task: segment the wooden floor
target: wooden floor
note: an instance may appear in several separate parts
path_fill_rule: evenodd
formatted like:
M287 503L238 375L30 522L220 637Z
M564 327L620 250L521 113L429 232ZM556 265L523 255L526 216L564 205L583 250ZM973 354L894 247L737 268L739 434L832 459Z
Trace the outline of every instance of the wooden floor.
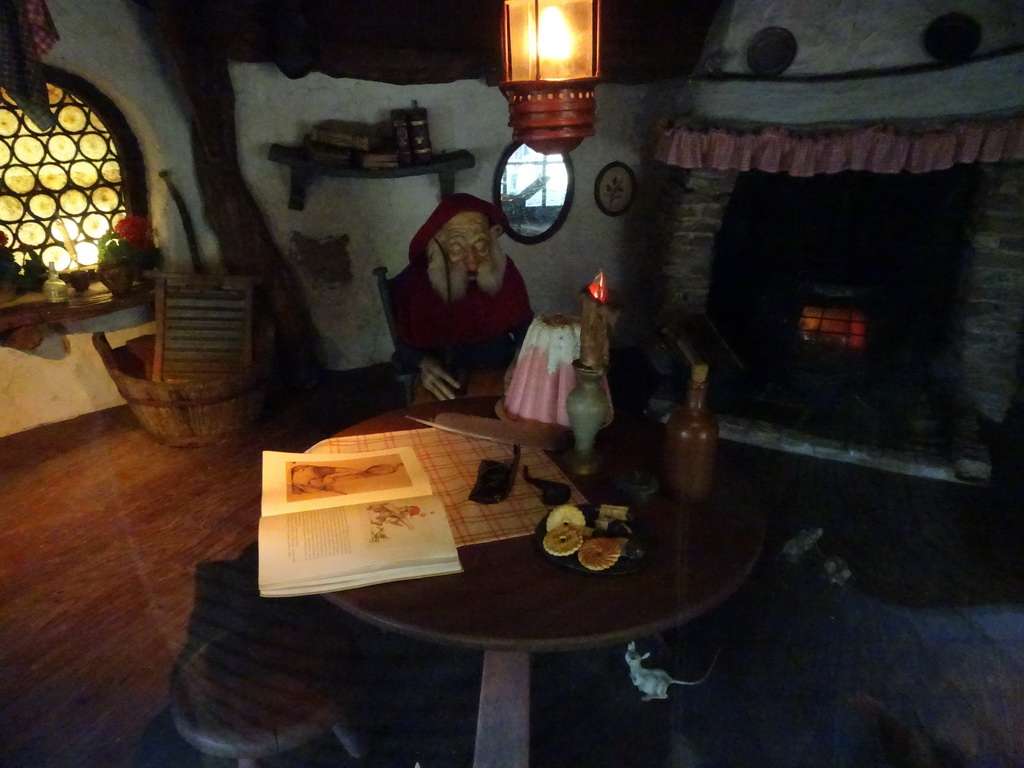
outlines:
M1004 428L994 438L1000 454L993 488L976 490L724 443L723 453L747 467L770 516L765 561L742 594L704 621L670 635L660 660L677 675L694 676L720 648L721 656L709 683L648 706L666 712L707 766L887 765L860 761L865 744L851 745L849 696L860 692L921 733L954 741L965 759L960 765L1024 767L1024 585L1021 570L1021 432ZM3 768L185 766L194 755L170 756L166 716L169 671L184 646L193 605L197 564L239 558L254 543L259 512L261 450L298 451L371 414L399 404L399 394L385 369L336 374L299 396L272 402L262 422L220 445L186 449L161 446L140 429L125 406L0 439L0 764ZM829 584L817 562L782 571L776 558L787 536L814 524L823 527L822 552L843 556L854 574L845 588ZM437 685L473 685L475 659L462 656L441 665L460 678ZM929 707L913 697L953 696L956 705L931 718ZM452 748L448 765L464 765L471 743ZM674 766L697 765L686 749Z
M261 450L299 451L370 414L393 405L391 379L384 370L372 370L351 378L339 376L289 402L273 402L262 422L220 445L178 449L157 444L139 427L126 406L0 438L0 764L6 768L57 766L133 766L143 731L166 705L169 671L183 645L193 602L195 568L198 563L236 558L255 540L259 511Z

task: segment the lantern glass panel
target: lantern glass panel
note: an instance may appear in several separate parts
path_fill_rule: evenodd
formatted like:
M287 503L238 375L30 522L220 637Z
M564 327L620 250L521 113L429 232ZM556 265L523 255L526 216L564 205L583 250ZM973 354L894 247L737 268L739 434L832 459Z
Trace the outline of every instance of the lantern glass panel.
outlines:
M593 73L593 21L591 0L540 0L538 21L539 80L559 80L591 77Z
M511 81L560 80L594 77L595 73L593 0L506 0L506 35L507 79Z
M528 81L537 79L536 60L536 21L534 0L505 0L506 11L507 79L513 81Z

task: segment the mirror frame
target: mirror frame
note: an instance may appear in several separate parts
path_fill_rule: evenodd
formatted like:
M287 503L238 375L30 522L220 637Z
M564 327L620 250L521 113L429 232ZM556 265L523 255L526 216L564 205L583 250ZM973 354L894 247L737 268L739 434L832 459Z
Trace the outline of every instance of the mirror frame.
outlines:
M564 203L558 215L549 227L543 232L539 234L526 236L518 233L509 226L505 232L514 242L530 245L540 243L552 237L563 225L573 204L575 185L574 167L569 153L563 153L561 157L566 168L567 178L567 188ZM492 184L492 200L504 213L504 209L501 204L501 183L508 161L514 152L522 146L523 142L514 141L505 148L496 166Z

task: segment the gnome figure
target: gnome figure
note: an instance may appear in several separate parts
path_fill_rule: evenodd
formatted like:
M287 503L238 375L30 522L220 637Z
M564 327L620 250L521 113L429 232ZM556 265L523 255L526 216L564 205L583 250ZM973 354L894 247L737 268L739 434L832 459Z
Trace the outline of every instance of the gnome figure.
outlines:
M462 383L460 379L469 371L480 369L499 370L509 366L534 316L522 276L498 243L507 221L498 206L464 192L446 196L412 238L409 248L409 265L395 278L394 287L400 363L409 370L418 370L422 387L440 400L454 399Z

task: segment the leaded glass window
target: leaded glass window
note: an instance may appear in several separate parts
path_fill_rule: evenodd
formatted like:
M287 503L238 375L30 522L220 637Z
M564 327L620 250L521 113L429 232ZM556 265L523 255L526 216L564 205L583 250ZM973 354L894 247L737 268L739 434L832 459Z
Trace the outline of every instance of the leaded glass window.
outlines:
M40 252L45 263L53 262L59 271L95 265L98 257L97 243L116 223L130 213L143 216L144 186L138 147L123 118L112 103L83 80L51 69L47 74L49 105L56 117L56 126L43 131L0 88L0 230L6 234L19 262L29 250Z

